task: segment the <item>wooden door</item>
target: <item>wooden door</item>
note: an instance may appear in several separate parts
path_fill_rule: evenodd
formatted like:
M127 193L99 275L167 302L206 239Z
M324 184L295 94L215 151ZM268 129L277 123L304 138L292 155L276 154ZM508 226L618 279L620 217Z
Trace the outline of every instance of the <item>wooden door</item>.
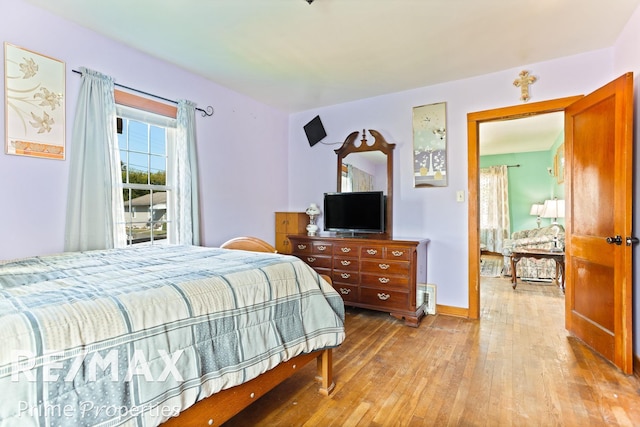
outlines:
M566 208L566 328L626 373L630 375L633 371L632 340L632 243L625 240L632 237L633 97L633 74L628 73L577 101L565 110Z

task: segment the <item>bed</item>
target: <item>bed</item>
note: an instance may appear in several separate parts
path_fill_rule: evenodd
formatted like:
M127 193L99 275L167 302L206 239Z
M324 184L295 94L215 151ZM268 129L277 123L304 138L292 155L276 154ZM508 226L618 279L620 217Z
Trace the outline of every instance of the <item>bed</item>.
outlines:
M333 386L331 375L331 350L344 341L344 308L341 297L317 273L295 257L269 253L188 246L157 245L31 258L0 264L0 426L159 425L219 425L307 363L316 360L321 393L329 394Z

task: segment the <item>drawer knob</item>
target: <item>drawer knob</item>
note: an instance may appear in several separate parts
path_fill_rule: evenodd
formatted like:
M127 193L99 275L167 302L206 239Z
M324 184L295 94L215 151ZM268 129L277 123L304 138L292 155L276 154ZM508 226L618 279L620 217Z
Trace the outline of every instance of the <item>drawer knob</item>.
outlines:
M298 249L303 250L307 248L307 245L305 244L299 244L297 245Z
M327 247L324 245L320 245L316 248L318 248L318 250L323 251L325 251Z
M349 253L351 250L351 248L347 247L342 247L341 250L343 253Z
M351 275L348 273L341 273L341 277L344 279L346 279L350 278Z
M391 295L383 293L378 293L377 295L379 299L385 301L389 299Z
M347 260L342 260L341 263L343 266L347 266L351 264L351 261Z
M404 253L404 251L402 251L394 250L393 252L392 250L392 255L397 256L395 257L399 257L403 255Z
M383 284L389 283L390 279L386 277L381 277L377 279L379 280L379 282Z
M316 261L316 258L314 257L308 257L307 260L308 262L312 263Z
M390 266L389 264L380 263L379 266L379 268L383 270L387 270Z
M369 255L373 255L377 254L378 251L375 249L367 249L367 251L366 251Z
M340 288L340 290L341 294L346 295L350 294L351 290L350 288Z

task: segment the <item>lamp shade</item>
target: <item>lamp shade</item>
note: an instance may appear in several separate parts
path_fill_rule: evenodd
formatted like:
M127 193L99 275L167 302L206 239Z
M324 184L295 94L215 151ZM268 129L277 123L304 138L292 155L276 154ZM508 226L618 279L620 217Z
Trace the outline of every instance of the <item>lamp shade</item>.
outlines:
M320 210L317 204L313 203L311 203L309 207L305 211L307 215L311 216L312 215L319 215L321 211Z
M530 215L536 216L540 216L542 213L544 208L544 204L536 203L537 204L532 204L530 212Z
M545 200L541 217L546 218L553 218L555 222L557 218L565 218L565 201L557 199Z

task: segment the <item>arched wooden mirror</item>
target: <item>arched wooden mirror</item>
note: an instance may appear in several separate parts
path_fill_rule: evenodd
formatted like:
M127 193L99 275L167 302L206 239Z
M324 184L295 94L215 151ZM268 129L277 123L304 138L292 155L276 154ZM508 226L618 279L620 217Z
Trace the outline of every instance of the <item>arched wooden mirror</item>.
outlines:
M356 131L349 134L341 147L335 151L337 155L337 192L360 191L383 191L386 196L385 227L385 232L377 237L390 239L393 235L392 231L393 217L393 151L395 147L395 143L388 143L378 131L369 129L369 133L374 139L373 143L369 145L363 128L362 138L358 144L357 138L360 132Z

